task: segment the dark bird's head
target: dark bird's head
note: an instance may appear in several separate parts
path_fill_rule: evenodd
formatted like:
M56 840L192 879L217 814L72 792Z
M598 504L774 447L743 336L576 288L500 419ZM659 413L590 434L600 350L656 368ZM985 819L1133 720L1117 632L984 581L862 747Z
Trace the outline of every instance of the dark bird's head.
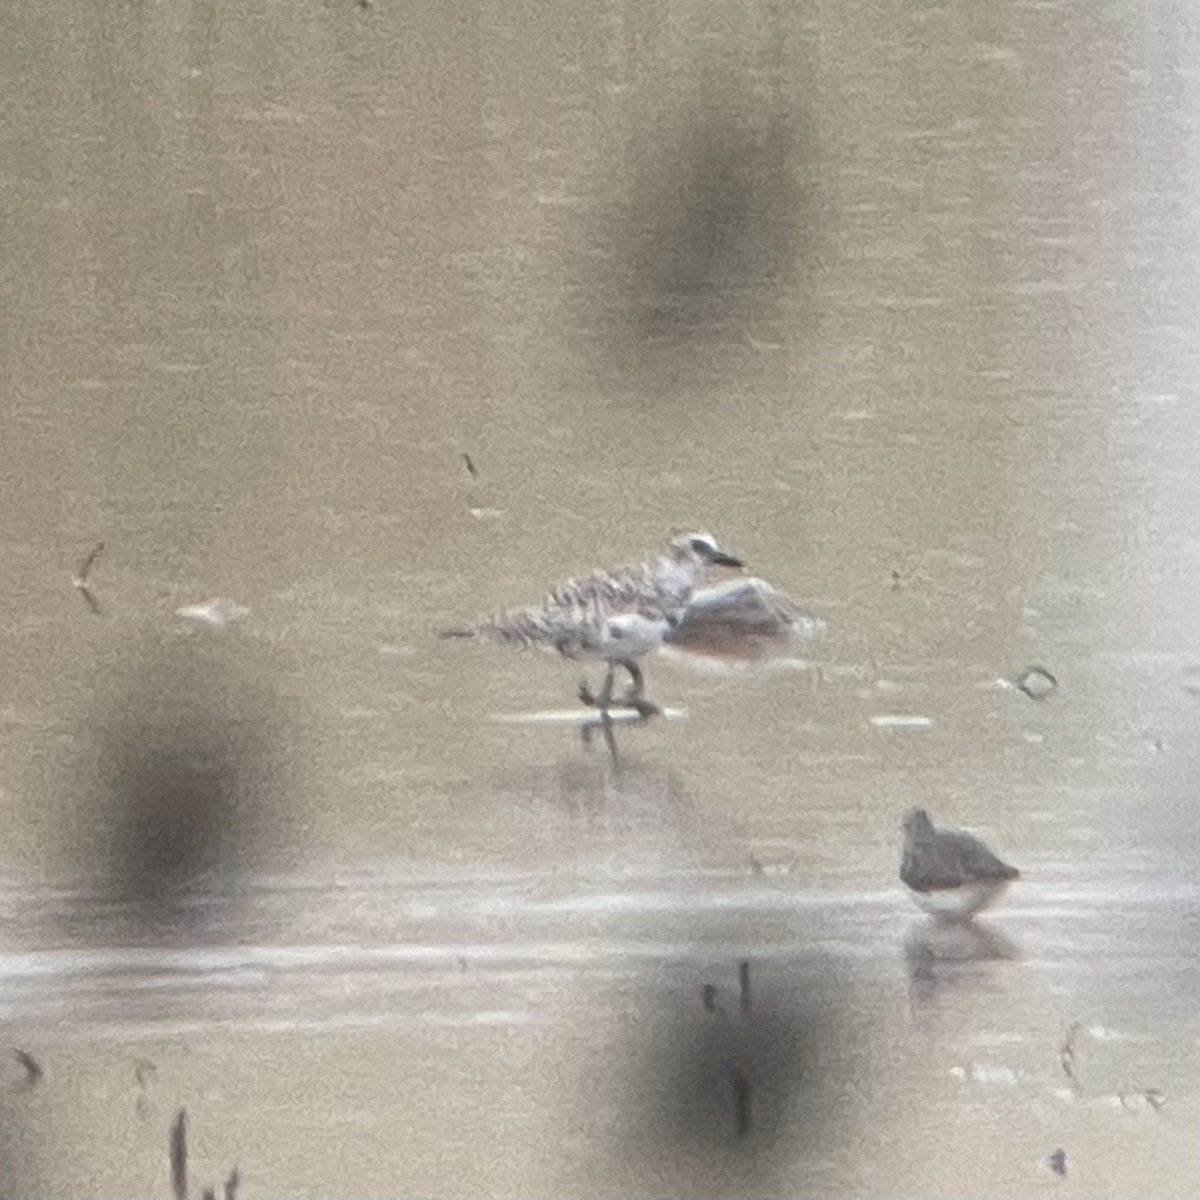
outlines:
M913 807L905 813L902 824L905 835L910 838L917 837L928 837L934 834L934 826L926 810Z

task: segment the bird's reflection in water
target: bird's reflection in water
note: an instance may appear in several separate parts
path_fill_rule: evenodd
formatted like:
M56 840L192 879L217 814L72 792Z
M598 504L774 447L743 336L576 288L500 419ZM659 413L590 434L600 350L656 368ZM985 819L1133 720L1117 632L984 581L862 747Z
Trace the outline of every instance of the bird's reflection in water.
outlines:
M603 752L563 761L556 770L554 802L576 832L588 841L612 846L629 858L651 856L660 867L665 860L691 860L706 842L700 814L677 774L668 768L623 756L615 760Z
M910 1002L917 1007L932 1003L947 990L970 987L978 983L989 965L1016 959L1020 953L1015 943L999 931L979 923L949 923L930 920L916 924L906 937L903 950L909 980Z

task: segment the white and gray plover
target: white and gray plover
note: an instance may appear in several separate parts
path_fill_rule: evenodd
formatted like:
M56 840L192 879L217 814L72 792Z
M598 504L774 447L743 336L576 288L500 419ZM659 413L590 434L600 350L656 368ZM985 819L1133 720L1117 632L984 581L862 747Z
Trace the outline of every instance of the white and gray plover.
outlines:
M924 809L912 808L903 817L904 844L899 875L918 905L927 912L944 920L965 921L998 899L1011 882L1019 877L1019 871L1001 860L979 839L961 830L937 829Z
M634 708L645 717L659 710L644 698L644 677L638 661L661 644L677 626L695 590L708 581L715 567L741 568L742 561L722 548L710 533L694 532L673 537L664 553L650 560L561 581L540 603L521 607L471 625L443 630L441 637L464 637L523 647L535 647L555 651L567 658L605 660L607 672L600 694L593 694L585 682L578 690L583 703L606 710L614 703L612 693L616 667L623 667L631 679L630 691L616 703Z

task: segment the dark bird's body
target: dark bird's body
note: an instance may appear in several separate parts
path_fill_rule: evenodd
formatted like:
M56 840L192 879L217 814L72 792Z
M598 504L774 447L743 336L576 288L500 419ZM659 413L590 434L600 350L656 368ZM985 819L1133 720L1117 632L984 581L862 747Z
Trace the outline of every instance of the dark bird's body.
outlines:
M946 920L968 920L978 912L996 901L1011 882L1019 877L1019 871L1001 860L979 839L964 831L936 829L924 809L912 809L904 816L903 827L905 838L899 875L918 905L931 914Z

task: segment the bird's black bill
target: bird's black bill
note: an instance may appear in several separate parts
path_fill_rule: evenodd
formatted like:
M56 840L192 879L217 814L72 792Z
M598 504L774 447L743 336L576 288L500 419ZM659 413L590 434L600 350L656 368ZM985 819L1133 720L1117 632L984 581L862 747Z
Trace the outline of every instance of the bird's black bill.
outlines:
M743 561L727 553L718 551L712 555L710 561L715 565L723 566L733 568L741 568L745 565Z

